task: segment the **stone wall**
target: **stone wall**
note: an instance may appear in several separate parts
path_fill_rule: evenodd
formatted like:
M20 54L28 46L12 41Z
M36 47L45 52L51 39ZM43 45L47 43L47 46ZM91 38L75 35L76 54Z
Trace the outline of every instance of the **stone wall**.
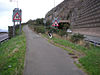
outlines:
M88 35L96 36L100 36L100 0L80 0L76 5L76 6L73 10L71 18L71 22L72 30L74 33L80 33Z
M8 36L10 40L13 36L13 26L8 26ZM17 35L17 32L16 31L19 27L19 25L16 25L15 28L15 35Z

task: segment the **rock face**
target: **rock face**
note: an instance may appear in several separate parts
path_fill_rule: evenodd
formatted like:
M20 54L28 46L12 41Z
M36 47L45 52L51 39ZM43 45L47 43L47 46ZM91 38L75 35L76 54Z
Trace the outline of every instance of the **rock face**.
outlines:
M79 1L77 0L65 0L57 6L51 10L46 14L46 18L47 20L51 20L55 17L57 17L61 19L62 20L68 20L74 7L75 7L75 4Z
M73 32L76 33L87 34L85 35L99 36L100 38L100 33L99 35L100 31L100 0L64 0L64 1L54 8L47 13L45 18L47 19L45 20L51 20L55 17L53 16L57 17L62 20L70 20L71 27Z

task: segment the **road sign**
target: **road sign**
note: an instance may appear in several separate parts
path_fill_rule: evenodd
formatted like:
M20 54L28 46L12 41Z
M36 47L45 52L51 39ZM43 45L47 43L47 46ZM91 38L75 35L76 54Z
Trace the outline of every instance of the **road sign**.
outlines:
M14 15L13 20L20 20L21 22L21 17L18 12Z
M52 26L58 27L59 25L59 19L57 18L53 18L55 19L51 22L53 23Z
M14 24L13 27L13 36L15 36L15 23L16 21L18 25L18 21L20 23L19 28L20 26L20 33L18 34L21 34L21 23L22 19L21 15L22 17L22 13L21 9L17 8L16 7L13 11L13 14L12 19Z
M54 23L56 20L59 24L59 18L53 18L55 19L51 22Z
M22 13L21 8L19 11L19 8L15 8L13 11L13 22L20 22L22 20L21 15L22 17Z
M59 25L57 20L56 19L52 25L53 26L57 26L58 28Z

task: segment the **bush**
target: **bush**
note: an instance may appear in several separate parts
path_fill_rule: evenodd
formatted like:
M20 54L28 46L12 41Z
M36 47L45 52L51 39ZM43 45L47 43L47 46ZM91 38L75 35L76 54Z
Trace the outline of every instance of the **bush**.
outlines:
M80 42L79 41L84 39L85 38L84 35L77 33L79 34L75 34L71 36L71 41L74 43Z
M60 30L56 33L59 35L62 37L62 36L67 35L67 32L63 30Z
M36 31L38 33L45 33L45 30L43 26L34 26L34 31Z
M56 28L51 28L47 30L49 31L48 32L57 34L62 37L62 36L67 35L67 32L65 30L61 30Z

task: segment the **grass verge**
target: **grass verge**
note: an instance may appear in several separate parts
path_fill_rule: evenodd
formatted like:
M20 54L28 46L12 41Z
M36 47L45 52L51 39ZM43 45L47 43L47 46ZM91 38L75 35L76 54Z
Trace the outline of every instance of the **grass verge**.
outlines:
M78 59L82 66L86 71L89 75L99 75L100 73L100 47L94 47L92 44L91 47L92 48L88 49L84 47L70 42L71 41L61 39L54 37L52 39L48 39L51 40L55 43L62 45L66 47L69 47L73 49L74 50L79 51L77 52L82 52L86 55L85 56ZM44 37L48 38L45 34ZM66 48L65 50L67 50Z
M26 39L24 34L17 36L5 42L0 45L0 75L22 75L23 74L24 62L25 55L26 45Z

